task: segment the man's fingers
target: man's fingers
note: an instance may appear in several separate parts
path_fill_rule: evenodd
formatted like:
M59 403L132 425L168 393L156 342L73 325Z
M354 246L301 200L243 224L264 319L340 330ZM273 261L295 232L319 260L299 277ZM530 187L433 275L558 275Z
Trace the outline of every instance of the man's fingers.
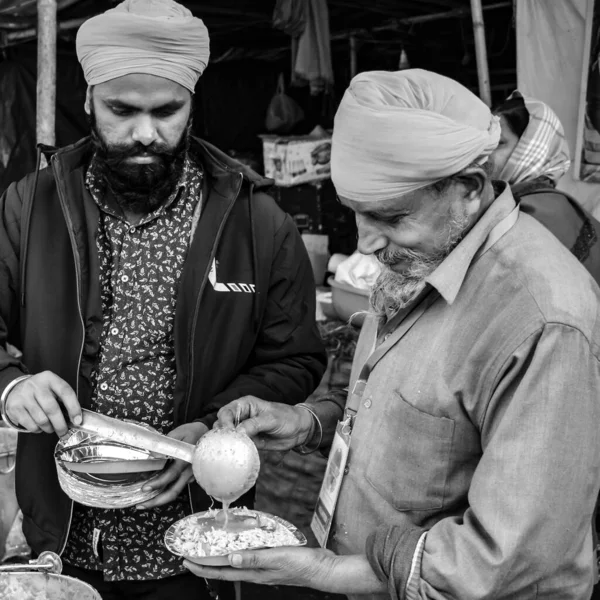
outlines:
M46 433L54 433L54 427L53 425L44 411L37 403L32 403L26 408L29 415L35 424L38 428Z
M173 501L178 497L189 481L189 476L184 472L176 482L167 489L150 500L144 502L136 507L139 510L144 510L169 503Z
M265 417L254 417L244 421L244 422L239 425L238 429L244 431L249 437L253 438L266 431L268 427Z
M234 423L235 415L229 408L224 408L226 409L221 409L218 413L218 419L214 426L215 429L231 428L235 427Z
M51 424L54 431L60 436L64 435L68 430L68 425L57 401L51 394L49 391L43 392L44 391L36 393L35 398L37 404L45 414L48 420ZM33 409L33 402L28 407L30 414ZM36 421L39 427L41 427L41 423Z
M51 390L66 408L70 421L79 426L82 422L81 408L75 393L69 384L56 375L52 374L53 375L49 380L49 386Z
M261 404L269 404L258 398L251 396L245 396L232 402L220 409L217 414L218 420L216 424L216 428L232 428L261 412Z
M155 489L161 489L179 478L188 469L191 476L191 466L184 461L178 460L174 460L164 471L159 477L143 487L143 491L149 491Z
M209 567L195 564L185 559L183 566L197 576L207 579L233 581L240 581L253 582L254 578L252 573L250 573L227 567Z
M10 417L13 422L26 429L31 433L40 433L42 430L38 426L30 415L25 410L20 410L14 417Z

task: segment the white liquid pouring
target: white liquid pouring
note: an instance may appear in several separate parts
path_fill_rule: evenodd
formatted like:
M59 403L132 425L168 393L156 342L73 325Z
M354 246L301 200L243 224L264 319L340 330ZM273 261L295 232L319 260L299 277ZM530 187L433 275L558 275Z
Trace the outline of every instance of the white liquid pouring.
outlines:
M223 504L223 510L215 519L217 524L222 524L222 528L231 531L240 531L255 528L259 525L256 519L231 515L229 509L230 504L239 498L254 486L260 470L260 458L255 445L247 435L232 429L223 429L209 431L201 439L195 449L192 464L192 469L196 480L206 493Z

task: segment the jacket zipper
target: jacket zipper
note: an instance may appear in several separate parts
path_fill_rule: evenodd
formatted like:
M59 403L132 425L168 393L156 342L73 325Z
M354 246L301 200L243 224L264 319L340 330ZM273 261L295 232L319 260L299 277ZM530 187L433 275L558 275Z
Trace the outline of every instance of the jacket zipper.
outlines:
M238 187L235 193L235 197L232 203L229 211L225 216L217 232L214 245L211 254L196 301L193 319L189 344L189 357L188 368L190 374L184 409L184 423L187 423L191 393L193 385L194 373L193 364L194 366L194 333L196 329L197 322L201 300L206 284L211 264L216 254L216 250L228 217L239 194L243 183L243 174L239 173L240 178ZM188 495L190 504L191 512L194 512L190 485L188 482Z
M60 175L60 168L57 160L53 154L51 161L57 185L58 196L60 201L71 241L74 259L76 275L76 283L78 312L82 329L82 338L76 373L76 383L75 390L77 399L79 400L79 376L82 358L85 342L85 324L81 302L81 276L79 260L79 256L76 249L76 242L73 230L73 224L69 214L64 196L62 192L59 175ZM73 514L74 503L71 499L69 520L67 526L63 542L58 554L62 555L66 547L68 541Z

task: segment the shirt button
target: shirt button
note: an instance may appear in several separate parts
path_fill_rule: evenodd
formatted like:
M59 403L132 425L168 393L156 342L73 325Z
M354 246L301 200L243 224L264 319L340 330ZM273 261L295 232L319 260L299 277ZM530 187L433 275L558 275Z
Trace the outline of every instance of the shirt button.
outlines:
M123 275L121 278L121 281L125 283L129 281L129 277L127 275Z
M372 403L371 399L369 398L367 398L364 402L364 407L368 409L371 407Z
M389 333L384 336L384 341L387 341L391 335L391 333Z
M344 474L347 475L349 472L349 466L347 466L349 465L345 466L344 470Z
M103 391L106 391L108 388L108 384L104 382L100 385L100 389Z
M113 327L110 331L112 335L117 335L119 331L117 327Z

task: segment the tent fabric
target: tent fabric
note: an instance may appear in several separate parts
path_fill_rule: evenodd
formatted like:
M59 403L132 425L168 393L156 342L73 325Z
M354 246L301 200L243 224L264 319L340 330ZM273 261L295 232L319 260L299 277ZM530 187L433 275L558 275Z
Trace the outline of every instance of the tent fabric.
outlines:
M547 103L556 113L563 125L571 156L575 156L575 147L583 62L583 49L587 0L562 0L558 3L545 0L517 0L516 10L517 38L517 70L518 88L522 93ZM600 218L600 185L576 180L571 169L560 181L558 187L576 198L595 218Z
M35 169L36 155L36 86L37 58L33 48L31 53L19 52L19 60L5 60L0 63L0 195L11 182L19 179ZM56 142L60 146L72 143L87 134L89 129L84 107L86 85L79 65L74 55L59 53L57 61Z
M317 94L330 88L333 84L334 79L331 55L331 47L329 25L329 14L326 0L307 0L308 17L304 31L299 38L294 69L294 78L308 81L312 93Z

